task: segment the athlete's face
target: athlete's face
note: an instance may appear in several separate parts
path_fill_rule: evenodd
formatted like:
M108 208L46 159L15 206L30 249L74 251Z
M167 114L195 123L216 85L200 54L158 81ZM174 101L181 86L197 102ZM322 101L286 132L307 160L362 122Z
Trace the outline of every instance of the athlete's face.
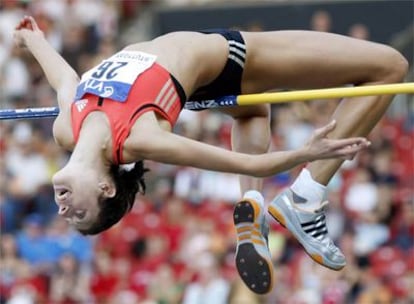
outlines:
M70 170L64 168L53 175L53 184L55 195L55 201L59 208L58 214L65 218L69 223L79 229L87 229L92 225L98 216L99 210L98 201L102 195L102 191L98 180L93 172L76 172L76 174L71 174Z

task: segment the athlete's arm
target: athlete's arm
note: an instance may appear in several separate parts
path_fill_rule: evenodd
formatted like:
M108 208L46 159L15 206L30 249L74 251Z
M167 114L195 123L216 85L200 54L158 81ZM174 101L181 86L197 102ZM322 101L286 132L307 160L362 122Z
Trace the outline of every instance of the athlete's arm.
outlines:
M310 141L303 148L292 151L275 152L256 155L252 155L234 152L192 140L175 134L160 130L158 134L151 134L151 139L141 144L140 154L143 158L170 164L194 167L207 170L218 171L262 177L270 176L275 174L292 168L302 163L318 159L335 158L352 158L359 151L367 147L369 143L365 138L354 138L335 140L328 139L326 135L335 128L335 121L326 126L315 131Z
M49 83L58 95L58 103L61 112L68 110L71 102L72 102L76 92L76 87L79 81L79 77L75 71L46 40L42 32L33 18L28 16L25 16L16 27L14 34L14 38L17 45L23 47L27 47L39 63L43 70Z

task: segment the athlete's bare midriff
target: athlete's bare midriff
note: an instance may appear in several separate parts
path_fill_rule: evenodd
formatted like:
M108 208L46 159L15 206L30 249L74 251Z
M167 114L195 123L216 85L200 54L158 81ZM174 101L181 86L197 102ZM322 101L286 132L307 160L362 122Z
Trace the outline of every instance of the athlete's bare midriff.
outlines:
M125 48L126 50L141 51L156 55L157 57L157 62L173 75L181 84L187 96L190 96L197 88L213 81L221 72L226 62L228 53L228 46L227 42L222 36L217 34L207 35L195 32L175 32L158 37L152 41L141 43L133 44Z

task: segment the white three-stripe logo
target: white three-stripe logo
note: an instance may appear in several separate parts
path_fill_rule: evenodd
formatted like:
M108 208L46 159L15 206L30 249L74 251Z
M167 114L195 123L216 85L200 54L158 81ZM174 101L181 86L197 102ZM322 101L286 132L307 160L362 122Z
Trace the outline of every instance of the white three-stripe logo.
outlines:
M231 40L229 42L229 53L228 58L232 60L238 64L243 68L244 66L245 57L246 53L245 46L237 41Z
M77 107L78 112L81 112L86 106L88 102L88 100L86 99L82 99L75 102L76 109Z
M160 91L154 102L154 103L168 112L168 111L178 97L175 91L175 88L170 78L164 85Z

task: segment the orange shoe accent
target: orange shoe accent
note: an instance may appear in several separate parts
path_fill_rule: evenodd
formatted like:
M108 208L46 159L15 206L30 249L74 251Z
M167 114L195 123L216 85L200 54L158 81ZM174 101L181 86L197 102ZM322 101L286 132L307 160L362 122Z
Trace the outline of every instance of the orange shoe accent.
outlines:
M256 221L258 216L259 216L260 212L260 207L257 202L256 202L252 200L248 200L251 204L253 206L254 212L254 221Z
M253 230L251 234L256 236L261 237L262 235L263 234L259 231L255 230Z
M241 233L251 231L253 228L250 226L246 226L242 227L236 228L237 233Z
M343 269L346 266L344 265L343 267L339 268L335 268L329 267L325 264L323 262L323 257L321 255L317 254L309 254L309 255L313 260L321 265L326 267L330 269L335 271L339 271Z
M244 235L238 236L238 240L240 241L248 239L250 239L251 235L250 237L250 234L246 235Z
M251 240L253 244L254 243L260 245L266 246L266 244L262 241L257 239L253 239Z
M323 257L321 255L317 254L310 254L311 258L318 263L322 265L324 265L323 262Z
M269 206L269 208L268 210L271 215L284 227L286 228L286 222L282 214L280 214L278 210L276 210L273 206Z

